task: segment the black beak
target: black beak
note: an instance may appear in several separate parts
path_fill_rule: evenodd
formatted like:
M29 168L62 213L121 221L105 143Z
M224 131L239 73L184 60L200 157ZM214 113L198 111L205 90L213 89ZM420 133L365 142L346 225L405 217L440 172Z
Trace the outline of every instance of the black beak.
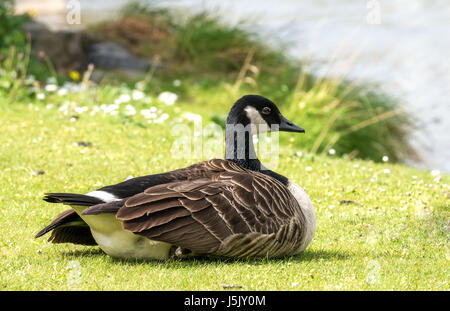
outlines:
M293 132L304 133L305 133L305 130L302 128L294 124L283 116L281 115L280 114L281 120L279 127L279 131Z

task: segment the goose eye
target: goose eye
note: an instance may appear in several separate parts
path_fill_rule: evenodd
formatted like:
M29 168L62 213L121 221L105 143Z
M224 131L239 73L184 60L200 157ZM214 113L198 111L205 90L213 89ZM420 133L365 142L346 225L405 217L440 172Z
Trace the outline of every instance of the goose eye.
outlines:
M265 115L269 115L271 112L271 108L269 107L264 107L261 112Z

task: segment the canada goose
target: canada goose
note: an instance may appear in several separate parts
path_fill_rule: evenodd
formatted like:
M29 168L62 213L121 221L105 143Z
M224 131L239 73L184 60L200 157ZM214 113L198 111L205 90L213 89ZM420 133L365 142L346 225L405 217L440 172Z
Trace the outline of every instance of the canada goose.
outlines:
M59 214L53 222L38 233L36 238L51 231L50 241L54 243L70 243L88 245L99 245L103 251L113 257L147 259L165 259L172 256L183 257L194 255L203 255L233 257L277 257L295 255L304 250L311 241L315 230L315 214L311 200L302 188L287 178L264 167L256 156L251 136L258 132L274 130L303 133L304 129L295 125L283 116L273 102L259 95L246 95L238 100L231 109L227 119L226 136L226 159L214 159L169 172L130 179L119 184L107 186L86 194L56 193L46 193L44 201L71 205L72 209Z

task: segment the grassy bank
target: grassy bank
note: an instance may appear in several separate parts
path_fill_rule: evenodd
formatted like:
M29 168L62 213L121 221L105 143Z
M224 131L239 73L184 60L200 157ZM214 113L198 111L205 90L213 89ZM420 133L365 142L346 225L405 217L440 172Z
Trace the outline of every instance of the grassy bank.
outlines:
M395 164L377 164L370 161L340 159L335 156L319 156L297 148L291 143L282 144L278 170L305 188L313 200L317 215L317 230L313 241L305 252L295 257L276 260L213 260L203 259L184 261L152 262L121 261L110 258L96 247L50 244L43 239L35 240L32 236L65 207L41 201L42 194L48 191L86 192L104 185L119 182L128 177L165 171L188 165L202 159L170 157L174 143L178 137L170 130L177 124L190 124L194 133L192 121L198 119L197 113L206 121L216 114L226 113L232 102L222 107L207 104L208 96L199 96L198 101L206 105L195 105L179 99L173 105L163 96L144 94L124 88L104 87L78 92L72 90L66 95L58 89L45 93L45 98L0 105L1 143L0 162L0 183L3 206L0 215L5 225L0 228L0 287L5 290L107 289L116 290L182 290L223 290L222 284L239 284L243 290L362 289L448 290L448 201L450 178L436 172L422 171ZM1 92L0 100L3 104L9 99ZM298 135L294 139L306 139L308 135ZM287 140L294 135L282 133Z

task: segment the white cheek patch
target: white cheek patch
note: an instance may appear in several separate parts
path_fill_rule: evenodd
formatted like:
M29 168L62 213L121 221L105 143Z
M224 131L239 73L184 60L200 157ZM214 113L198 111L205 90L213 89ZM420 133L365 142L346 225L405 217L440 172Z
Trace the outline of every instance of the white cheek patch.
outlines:
M255 108L251 106L247 106L244 110L246 113L246 115L250 121L253 126L252 125L252 130L256 128L255 134L256 133L261 133L270 132L270 127L267 122L263 119L259 111L255 109Z

